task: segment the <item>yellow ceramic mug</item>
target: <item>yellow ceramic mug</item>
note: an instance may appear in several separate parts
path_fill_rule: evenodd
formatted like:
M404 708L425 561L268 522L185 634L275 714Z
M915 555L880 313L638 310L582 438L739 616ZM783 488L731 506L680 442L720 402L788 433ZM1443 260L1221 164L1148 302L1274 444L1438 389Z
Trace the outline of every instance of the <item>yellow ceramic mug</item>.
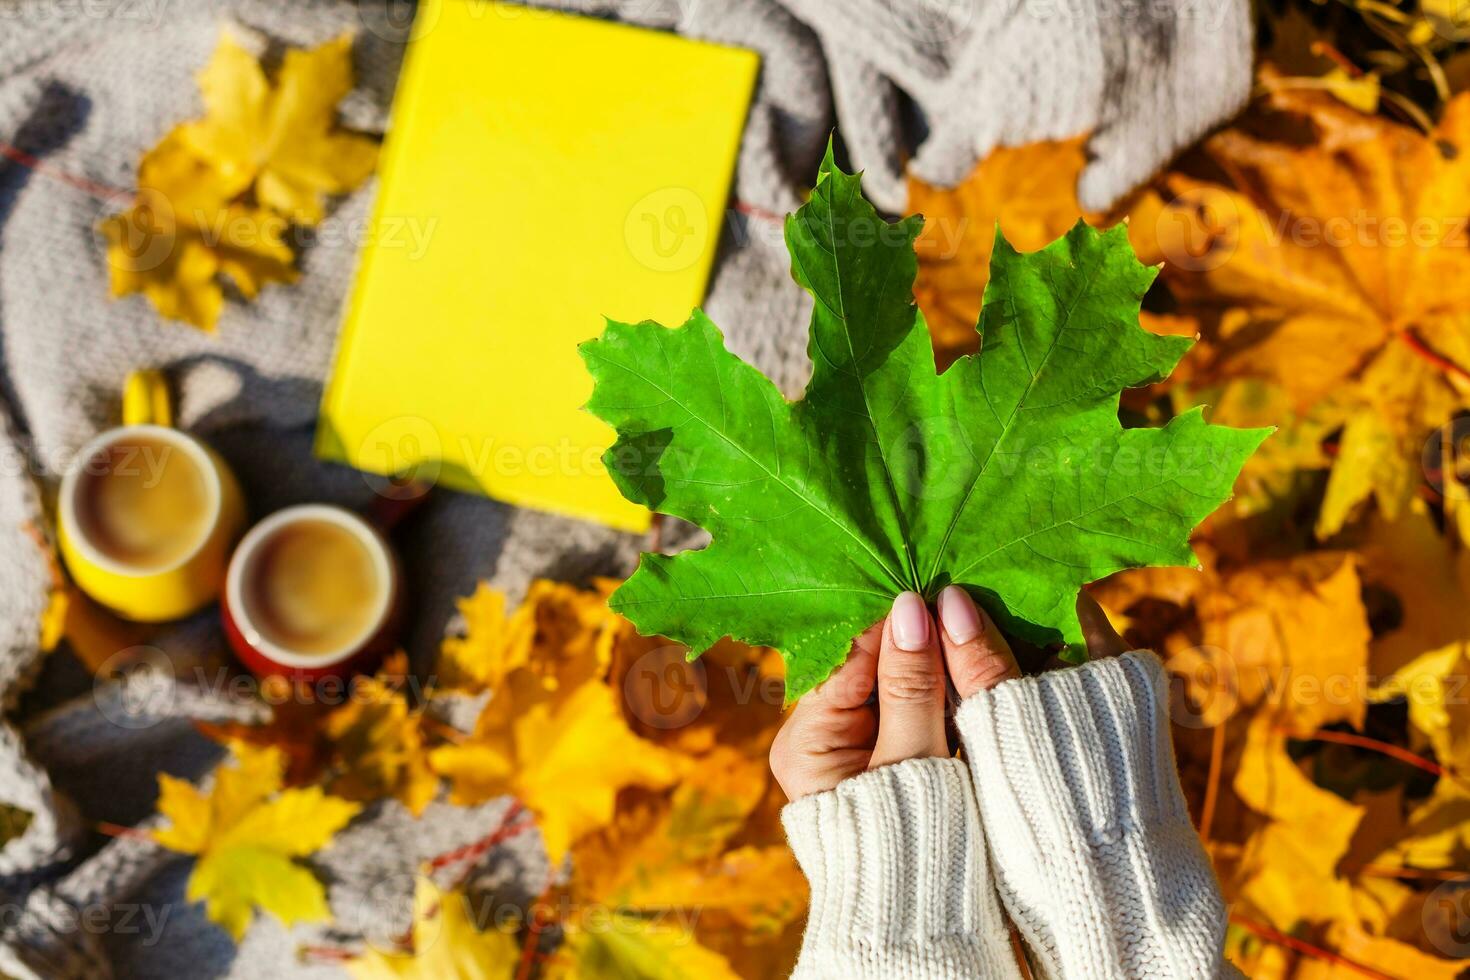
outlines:
M123 399L123 426L102 433L83 448L62 480L58 504L58 535L61 553L74 582L88 595L127 619L154 623L186 616L219 597L230 552L244 524L244 502L236 479L223 459L199 440L173 427L166 383L157 371L138 371L128 376Z

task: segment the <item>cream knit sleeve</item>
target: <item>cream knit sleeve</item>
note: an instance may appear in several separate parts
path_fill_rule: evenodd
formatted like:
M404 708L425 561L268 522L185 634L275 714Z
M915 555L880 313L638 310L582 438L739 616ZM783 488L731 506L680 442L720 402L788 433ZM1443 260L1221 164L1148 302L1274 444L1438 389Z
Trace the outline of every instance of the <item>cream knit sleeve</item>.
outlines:
M917 980L1020 977L1006 924L987 869L987 859L974 792L963 761L933 758L904 761L850 778L831 790L788 803L782 815L788 839L812 889L809 919L794 977L800 980L864 978L913 978Z
M1209 860L1192 825L1178 781L1168 725L1166 674L1152 653L1138 652L1007 682L965 700L956 718L972 770L996 884L1006 909L1026 941L1039 975L1046 978L1202 978L1239 975L1221 959L1226 912Z

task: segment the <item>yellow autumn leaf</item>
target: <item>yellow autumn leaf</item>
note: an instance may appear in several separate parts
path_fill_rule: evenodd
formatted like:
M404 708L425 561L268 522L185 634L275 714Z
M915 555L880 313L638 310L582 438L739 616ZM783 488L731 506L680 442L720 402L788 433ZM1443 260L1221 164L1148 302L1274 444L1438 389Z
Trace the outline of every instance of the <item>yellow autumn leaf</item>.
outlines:
M420 711L410 708L404 693L378 678L360 677L355 680L349 700L326 718L323 731L341 765L329 781L330 792L347 799L365 802L389 796L397 799L418 817L436 795L439 780L428 765Z
M576 688L523 707L498 693L482 714L472 738L461 744L441 746L430 753L431 767L451 781L451 803L468 806L510 792L535 813L551 862L559 863L574 840L612 820L618 790L633 785L660 787L673 783L679 772L676 757L630 732L613 692L602 680L590 680Z
M1470 665L1466 660L1464 645L1454 643L1422 654L1401 667L1375 687L1372 693L1375 701L1386 701L1403 698L1407 703L1410 722L1433 747L1439 758L1451 763L1465 757L1464 748L1457 748L1456 738L1470 734L1460 725L1453 725L1450 706L1459 698L1460 682Z
M346 971L358 980L509 980L515 975L520 953L514 934L494 927L481 931L473 922L467 897L459 891L442 891L425 875L416 881L410 948L402 952L372 948L345 963Z
M70 590L63 588L55 588L48 593L47 607L42 614L39 626L39 634L38 647L44 652L50 652L58 646L65 633L65 626L71 603Z
M310 50L288 49L273 85L255 58L226 32L198 79L206 110L206 118L181 125L178 136L199 157L214 164L224 197L233 198L251 189L258 203L298 225L315 225L323 217L323 196L349 192L370 175L376 163L377 145L371 138L336 127L336 104L353 88L352 37L344 35Z
M546 973L548 980L711 980L739 980L726 957L701 945L687 925L664 916L641 916L613 913L590 928L574 923L568 925L563 946L549 964Z
M445 638L435 672L441 687L472 692L495 689L513 673L517 683L549 693L562 688L575 688L590 679L605 677L614 645L629 625L606 606L606 597L617 583L599 583L591 590L540 578L532 582L517 609L507 616L504 596L483 581L471 596L458 601L465 625L464 635Z
M725 747L700 758L668 796L621 810L611 825L583 839L573 848L574 877L570 889L577 901L629 910L700 909L704 926L714 914L726 914L748 929L758 922L781 926L798 916L805 902L806 884L785 841L776 840L769 846L731 846L767 792L770 776L763 757L749 757Z
M1337 865L1349 846L1363 816L1363 809L1314 784L1290 757L1270 711L1262 711L1250 722L1233 786L1240 799L1267 822L1250 838L1241 861L1237 892L1277 928L1289 933L1304 923L1330 922L1351 915L1350 885L1338 876Z
M185 891L189 901L205 901L207 916L239 941L257 908L270 912L287 925L303 921L325 921L329 918L324 889L308 869L292 860L315 853L360 810L356 804L326 795L319 787L280 790L283 760L277 750L238 745L234 763L216 768L213 787L207 794L186 781L160 773L158 811L170 824L152 833L161 846L197 857Z
M678 785L661 793L634 792L621 795L613 822L576 842L572 851L573 877L565 888L576 907L609 908L640 916L700 911L693 932L700 946L724 957L739 976L787 976L795 961L807 899L807 885L785 841L778 814L786 798L773 783L766 758L774 734L783 719L783 664L775 651L723 641L691 664L682 648L661 638L641 637L626 623L614 641L609 682L622 693L625 712L638 734L689 759Z
M513 669L527 663L535 633L531 602L523 603L520 614L513 620L507 615L504 595L482 580L472 595L458 599L457 605L464 622L464 635L447 637L442 644L436 674L438 686L451 690L478 691L493 687Z
M223 306L222 278L230 280L247 300L268 283L295 281L294 253L285 236L288 224L312 225L322 220L324 195L345 193L363 182L375 166L377 147L371 138L336 128L334 107L352 86L351 39L345 36L310 50L288 50L273 85L256 60L227 33L198 79L207 111L205 118L176 125L140 162L137 199L129 209L104 219L98 226L107 243L111 295L144 294L162 316L213 331Z
M1399 514L1409 505L1420 478L1418 460L1405 456L1398 445L1399 437L1388 420L1375 411L1365 409L1350 418L1344 426L1339 444L1337 462L1333 465L1315 527L1317 537L1325 539L1341 530L1359 504L1371 497L1376 498L1380 512L1392 516Z
M1466 614L1465 596L1470 593L1470 569L1460 567L1453 542L1438 526L1426 505L1417 502L1397 521L1378 516L1369 521L1359 546L1363 557L1361 567L1366 585L1391 597L1397 614L1374 638L1372 646L1372 673L1379 678L1389 678L1418 658L1453 645L1470 646L1470 618Z
M1419 980L1454 980L1464 975L1465 961L1433 955L1397 939L1373 935L1347 924L1339 924L1328 933L1328 941L1335 952L1355 965L1351 968L1338 963L1316 961L1302 964L1295 974L1296 980L1362 980L1364 969L1376 971L1381 975ZM1457 947L1463 941L1457 938L1454 942Z
M245 297L254 297L267 282L295 282L294 255L285 238L287 222L281 217L254 206L231 200L213 186L214 172L209 164L192 156L175 131L145 156L139 168L139 192L132 208L104 219L98 227L108 244L107 255L112 297L143 293L163 317L185 321L205 331L214 329L224 303L220 277L230 279Z
M1380 97L1380 80L1378 74L1370 72L1353 75L1340 67L1334 67L1318 79L1324 89L1340 101L1362 113L1370 114L1378 112Z
M1412 809L1398 839L1374 861L1386 867L1450 870L1462 867L1470 856L1470 791L1460 779L1441 777L1430 796Z
M1335 533L1371 493L1390 518L1402 511L1419 476L1425 438L1470 401L1470 249L1464 248L1464 214L1470 210L1470 95L1451 99L1432 133L1354 110L1321 90L1272 86L1276 76L1266 71L1262 82L1268 92L1247 121L1207 139L1198 171L1228 176L1228 182L1176 172L1163 179L1163 191L1148 191L1130 212L1130 238L1144 262L1164 262L1162 277L1183 313L1200 321L1204 340L1189 357L1191 375L1204 382L1246 377L1267 380L1284 387L1302 412L1331 397L1353 421L1345 434L1318 530Z
M919 266L914 292L934 340L937 358L942 366L978 346L977 322L997 228L1017 250L1030 251L1047 245L1070 228L1083 214L1076 197L1076 182L1086 162L1084 136L1073 139L998 149L978 164L970 176L953 189L937 188L910 176L908 212L924 215L923 231L915 243Z
M90 671L95 673L103 668L114 655L143 643L150 631L147 625L123 620L91 599L71 584L64 582L51 591L41 622L40 649L48 652L57 648L64 639L78 660Z
M1168 398L1151 401L1165 417L1202 407L1211 423L1250 428L1274 427L1273 435L1247 460L1234 485L1234 496L1204 522L1192 537L1197 542L1206 541L1229 561L1248 562L1266 553L1281 554L1283 541L1301 537L1301 509L1321 496L1320 472L1331 468L1334 457L1323 445L1352 412L1329 398L1302 410L1282 385L1256 378L1235 378L1205 385L1172 378L1163 392ZM1156 316L1151 320L1156 331L1163 318Z
M1195 602L1205 645L1225 652L1227 679L1236 686L1231 708L1271 705L1294 730L1304 734L1341 720L1361 728L1367 707L1367 672L1371 633L1361 599L1361 582L1353 556L1338 552L1315 552L1277 561L1258 562L1230 571L1202 587Z

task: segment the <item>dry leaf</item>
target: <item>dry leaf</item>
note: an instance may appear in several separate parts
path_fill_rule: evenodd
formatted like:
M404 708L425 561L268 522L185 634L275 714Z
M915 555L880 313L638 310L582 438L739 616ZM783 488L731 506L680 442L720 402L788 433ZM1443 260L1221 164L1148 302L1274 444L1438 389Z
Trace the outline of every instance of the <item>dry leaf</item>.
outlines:
M606 606L606 594L538 580L530 589L522 606L511 618L486 616L478 624L485 635L473 634L451 648L454 672L463 677L493 676L499 669L482 664L518 664L501 678L468 741L434 749L429 756L432 769L451 780L451 802L467 806L510 792L535 813L550 859L556 865L577 838L611 821L618 791L626 786L664 787L674 782L679 770L677 757L636 735L629 727L607 678L613 639L626 626ZM529 645L507 653L507 644Z
M347 34L309 50L287 50L273 85L259 64L230 34L224 34L198 81L206 109L206 118L179 126L178 137L197 157L210 162L218 175L221 197L233 198L252 190L256 202L295 224L310 226L322 220L324 195L339 195L356 187L371 174L376 162L377 143L365 136L336 128L336 104L353 88L352 37Z
M185 781L160 773L158 810L171 824L151 834L159 845L197 857L185 891L189 901L205 900L207 916L239 941L257 907L272 913L283 923L325 921L330 917L322 886L309 870L292 859L311 855L324 846L360 810L356 804L329 796L317 787L281 790L283 760L276 750L237 745L234 765L221 765L215 772L213 788L206 794Z
M432 769L451 780L451 803L468 806L510 792L535 813L552 864L559 863L574 840L611 820L618 790L631 785L666 786L675 780L679 771L673 756L629 732L611 688L595 679L573 689L528 705L505 692L498 693L482 714L472 738L461 744L438 747L429 755Z
M441 891L426 875L416 881L410 949L401 953L371 948L345 964L346 971L358 980L510 980L515 974L521 952L514 933L494 927L481 931L470 916L469 900L461 891Z
M1045 246L1066 232L1083 214L1076 197L1076 182L1086 161L1084 136L1069 140L998 149L978 164L967 179L952 190L933 187L910 176L908 212L924 215L924 228L914 245L920 266L914 289L916 299L927 320L941 367L978 346L976 328L997 228L1017 250L1032 251Z
M329 714L323 730L340 764L327 785L332 793L347 799L364 802L393 796L418 817L437 794L438 778L429 767L421 722L421 710L409 708L404 692L378 678L357 678L348 703ZM406 659L399 666L406 669Z
M1275 730L1275 722L1269 712L1261 712L1250 724L1233 787L1245 805L1266 819L1265 826L1251 837L1240 863L1238 893L1278 929L1290 933L1304 923L1330 922L1351 915L1350 888L1337 874L1338 861L1345 855L1363 814L1363 809L1314 784L1287 755L1284 736Z
M637 913L681 911L698 914L700 928L777 931L794 921L805 907L806 885L789 849L779 839L766 846L732 846L765 794L770 777L763 757L750 758L724 748L700 760L671 794L622 810L614 823L597 834L584 837L573 850L574 877L570 890L575 901Z
M442 644L436 670L438 684L447 690L480 691L495 687L512 668L525 665L534 636L534 621L529 614L518 617L513 629L508 619L504 595L485 582L480 582L472 595L457 600L457 605L464 622L464 635L446 638Z
M739 980L727 958L699 944L685 924L669 921L662 917L643 917L614 913L599 920L596 929L573 923L566 927L564 944L549 964L546 973L548 980L673 980L680 978L699 978L703 980Z
M322 219L324 195L346 193L367 178L376 163L377 144L368 137L335 128L335 105L352 88L351 39L347 35L310 50L288 50L273 86L254 57L226 33L199 79L207 113L204 119L179 124L141 159L136 200L128 210L104 219L98 228L106 239L112 296L143 293L163 316L213 331L223 306L222 277L249 300L267 283L295 281L294 254L285 234L289 225L314 225Z
M262 680L261 695L271 706L271 720L261 725L196 723L205 735L224 744L242 743L279 750L285 760L284 782L291 787L322 782L333 795L364 803L387 797L396 798L418 816L434 797L439 781L427 765L427 747L421 708L411 708L404 689L407 682L407 658L401 651L387 658L374 676L353 677L344 698L322 699L311 684L294 684L281 676Z
M1420 458L1426 436L1466 403L1470 390L1470 252L1466 245L1466 215L1470 210L1470 96L1451 101L1436 131L1428 136L1380 117L1363 114L1320 92L1281 88L1270 93L1262 116L1310 133L1308 140L1262 137L1241 126L1219 133L1204 144L1209 164L1232 179L1228 186L1175 174L1165 180L1168 196L1149 194L1132 212L1129 235L1145 260L1165 261L1163 276L1185 312L1201 320L1205 340L1192 364L1198 379L1261 378L1284 387L1302 412L1331 397L1349 419L1317 530L1325 536L1339 529L1371 493L1390 518L1401 512L1420 476Z
M176 134L172 134L144 157L139 169L139 189L136 201L127 211L105 218L99 227L108 244L107 254L112 297L143 293L162 316L213 331L225 299L220 277L228 278L246 298L253 298L267 282L295 282L294 255L285 238L286 220L260 208L228 199L210 186L213 172L209 165L192 157Z

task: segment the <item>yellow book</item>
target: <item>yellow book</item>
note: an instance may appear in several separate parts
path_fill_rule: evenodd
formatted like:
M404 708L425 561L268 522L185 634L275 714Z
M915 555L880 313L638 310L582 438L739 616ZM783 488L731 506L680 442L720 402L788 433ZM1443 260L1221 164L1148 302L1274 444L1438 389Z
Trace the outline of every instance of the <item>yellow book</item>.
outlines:
M381 158L379 191L324 401L316 441L318 455L377 473L419 472L452 487L633 530L646 529L649 514L621 497L599 459L614 433L582 408L592 389L576 345L602 332L604 318L680 323L702 300L723 221L734 164L758 66L754 53L587 18L480 0L428 0L420 5Z

